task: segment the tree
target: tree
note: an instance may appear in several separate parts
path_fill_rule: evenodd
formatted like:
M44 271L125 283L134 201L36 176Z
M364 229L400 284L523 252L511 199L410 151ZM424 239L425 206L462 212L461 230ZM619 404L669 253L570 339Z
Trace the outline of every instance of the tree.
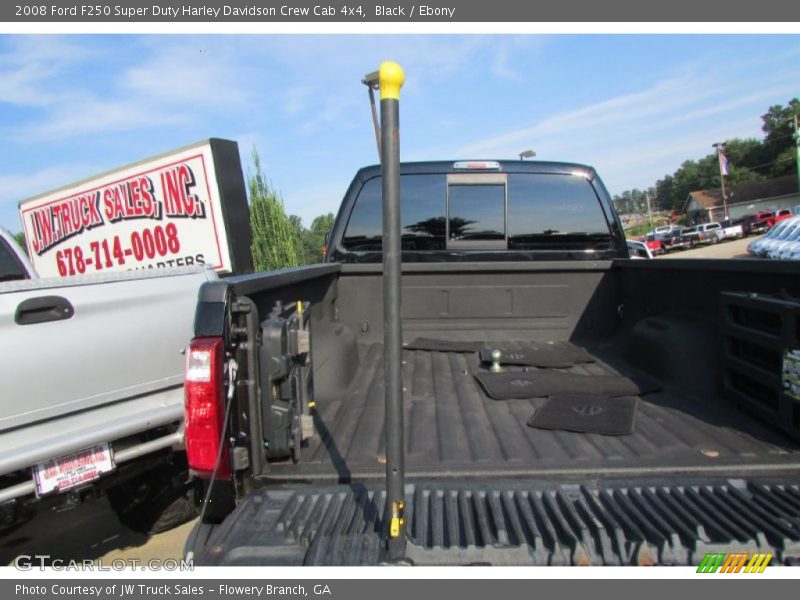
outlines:
M666 175L664 178L657 181L655 187L655 206L662 211L670 211L674 209L673 192L674 181L672 175Z
M786 106L778 105L771 106L761 118L763 123L762 130L766 136L763 143L765 162L769 163L769 176L776 177L792 173L795 165L788 162L783 155L789 150L793 150L795 145L793 138L793 121L796 115L800 114L800 100L795 97L788 102Z
M289 215L288 220L295 237L299 264L312 264L321 262L327 234L333 225L334 217L332 213L318 216L314 219L310 228L306 229L303 225L300 217L296 215Z
M22 249L23 251L27 253L26 239L24 232L19 232L12 235L16 241Z
M251 250L255 269L259 271L294 267L298 265L298 258L295 225L287 218L281 197L269 184L264 176L259 155L254 147L252 154L255 173L248 175L248 187L250 198L250 211L252 238Z
M313 254L313 259L309 262L319 262L322 258L325 245L327 240L327 236L334 224L334 217L333 213L326 213L326 214L318 216L312 221L310 232L311 247Z

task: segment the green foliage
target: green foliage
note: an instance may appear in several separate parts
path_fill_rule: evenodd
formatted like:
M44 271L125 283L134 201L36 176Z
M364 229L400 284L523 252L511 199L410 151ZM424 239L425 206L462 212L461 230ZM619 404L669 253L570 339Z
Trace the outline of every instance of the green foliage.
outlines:
M23 251L27 254L26 238L24 232L13 233L12 235Z
M280 195L272 189L264 176L259 155L254 147L252 155L255 173L248 175L248 187L250 199L250 214L252 237L251 248L255 270L260 271L295 267L299 264L298 257L295 224L287 218Z
M655 194L654 189L644 190L635 189L626 191L621 194L614 197L613 200L617 212L621 214L636 213L647 213L647 194L650 194L651 204L654 211L656 206L652 204L653 198Z
M309 229L305 229L302 224L301 219L295 215L291 215L289 219L293 226L298 240L298 255L300 264L312 264L321 262L327 234L333 225L334 219L333 212L318 216L314 219Z
M795 164L787 164L787 160L783 157L786 152L795 150L793 123L795 116L800 115L800 100L793 98L786 106L778 105L771 106L761 118L763 123L762 130L765 134L764 147L764 155L765 161L770 163L769 175L775 177L792 173L795 168Z
M630 227L625 230L625 234L626 238L631 238L643 236L652 229L647 221Z

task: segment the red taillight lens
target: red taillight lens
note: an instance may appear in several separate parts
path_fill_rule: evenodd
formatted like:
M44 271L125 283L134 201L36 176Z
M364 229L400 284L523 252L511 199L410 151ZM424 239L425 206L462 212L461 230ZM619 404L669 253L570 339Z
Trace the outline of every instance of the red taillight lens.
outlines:
M211 477L219 454L224 415L222 354L222 338L197 338L191 342L187 354L185 378L185 410L186 414L185 431L186 449L189 466L199 476L207 478ZM217 478L226 478L230 476L227 449L224 449L217 473Z

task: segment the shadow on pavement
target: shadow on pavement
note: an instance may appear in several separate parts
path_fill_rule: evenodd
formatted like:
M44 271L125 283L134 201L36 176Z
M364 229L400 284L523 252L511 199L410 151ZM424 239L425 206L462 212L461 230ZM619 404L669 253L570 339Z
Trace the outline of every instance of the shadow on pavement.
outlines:
M38 513L29 522L0 534L0 565L12 565L18 555L44 555L50 557L44 560L46 564L55 559L81 561L86 560L127 558L145 561L155 558L181 558L183 544L191 524L187 524L168 532L151 537L131 530L120 523L104 497L84 504L72 509L58 512L49 510ZM39 565L39 558L34 563Z

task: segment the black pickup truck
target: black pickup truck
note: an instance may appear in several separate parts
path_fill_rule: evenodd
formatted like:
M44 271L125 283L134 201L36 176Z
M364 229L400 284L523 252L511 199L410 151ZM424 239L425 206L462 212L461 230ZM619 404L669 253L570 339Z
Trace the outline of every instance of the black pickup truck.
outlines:
M414 564L553 565L698 565L708 552L772 553L772 564L800 564L800 266L796 261L628 260L624 236L606 190L592 167L561 163L501 161L416 163L400 166L402 246L402 376L405 486L405 558ZM187 450L205 493L204 515L185 545L197 565L358 565L382 563L393 523L385 508L386 447L381 244L381 169L361 169L348 189L332 230L324 264L208 282L201 288L187 370Z

